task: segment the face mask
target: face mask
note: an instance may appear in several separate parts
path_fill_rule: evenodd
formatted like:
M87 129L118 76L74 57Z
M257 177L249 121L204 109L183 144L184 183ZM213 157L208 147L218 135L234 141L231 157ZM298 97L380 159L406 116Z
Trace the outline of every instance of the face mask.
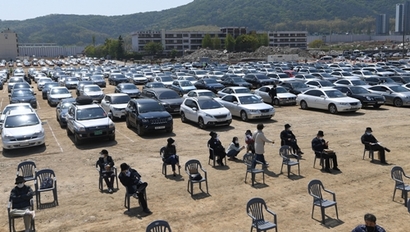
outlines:
M371 135L371 132L366 132L367 135Z
M128 169L125 173L125 175L129 177L131 173Z
M366 226L366 231L369 232L375 232L375 230L376 232L375 227L371 226Z
M104 155L100 155L100 158L104 158Z
M234 143L237 144L240 142L237 140L235 140Z
M17 187L20 188L24 187L24 183L21 183L17 184Z

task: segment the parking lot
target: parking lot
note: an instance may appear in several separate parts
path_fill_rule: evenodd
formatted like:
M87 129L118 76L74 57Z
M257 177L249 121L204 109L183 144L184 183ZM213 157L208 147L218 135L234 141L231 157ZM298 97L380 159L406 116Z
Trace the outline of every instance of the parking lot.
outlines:
M38 106L37 111L44 124L46 139L46 148L29 148L7 151L0 157L2 194L0 200L6 206L11 188L14 187L15 172L18 163L25 160L35 160L38 169L51 168L56 172L58 186L59 206L36 211L36 231L79 231L124 230L143 231L151 221L159 219L167 220L174 231L248 231L252 220L246 213L246 203L250 198L258 196L265 200L269 208L278 214L278 226L280 231L330 231L320 223L320 210L315 209L315 220L311 219L312 197L307 194L307 183L313 179L320 179L326 188L336 192L340 221L328 219L332 231L350 231L358 224L363 223L363 215L368 212L376 214L378 223L388 231L408 231L408 213L398 192L394 202L392 196L394 183L390 177L390 169L397 164L410 173L410 165L407 158L409 146L408 139L410 134L407 121L410 111L407 107L383 106L379 108L362 109L354 113L331 114L326 111L301 109L297 106L276 107L276 115L270 120L260 120L245 122L235 117L229 127L221 127L202 130L195 125L182 123L179 117L175 115L173 133L152 133L141 137L126 127L125 120L116 120L116 141L91 141L79 146L74 145L73 138L68 136L56 120L55 109L47 104L33 82L33 89L37 94ZM206 146L210 131L215 129L226 148L234 136L239 136L241 146L244 142L244 134L247 129L254 131L257 123L265 123L265 136L276 141L274 146L267 143L265 157L270 166L266 171L265 182L254 187L244 181L246 167L241 161L229 161L225 168L214 168L208 164L208 150ZM118 191L112 194L100 193L98 189L98 173L94 168L101 149L107 149L118 167L124 161L140 172L144 181L148 182L147 194L149 207L154 214L144 216L135 199L131 201L131 209L128 213L123 205L125 189L121 184ZM279 134L286 122L290 124L304 153L301 163L301 175L288 178L286 174L280 174L281 162L278 152L280 145ZM319 130L323 130L330 147L336 152L341 172L330 174L321 172L318 164L313 168L314 156L309 144ZM186 190L188 178L182 166L190 159L199 159L208 173L210 195L200 194L198 186L193 187L196 195L192 198ZM372 127L375 137L392 151L385 156L389 165L381 165L377 162L371 163L367 157L362 161L363 146L360 142L360 137L368 126ZM165 178L161 173L162 162L158 150L165 145L168 136L175 139L181 165L181 176ZM8 231L7 211L5 206L0 212L0 231ZM1 109L8 104L7 87L0 92ZM114 87L107 84L104 93L113 93ZM335 220L334 208L329 208L326 213ZM51 195L46 194L42 201L50 200ZM22 220L15 221L22 229ZM261 176L256 175L258 182L262 181ZM34 188L33 183L27 183Z

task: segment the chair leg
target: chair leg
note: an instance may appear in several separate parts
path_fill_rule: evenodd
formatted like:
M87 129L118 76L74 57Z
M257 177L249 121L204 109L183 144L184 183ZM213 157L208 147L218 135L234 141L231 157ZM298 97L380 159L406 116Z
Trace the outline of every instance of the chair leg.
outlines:
M252 186L254 186L255 178L255 173L251 173L252 177Z
M245 182L246 184L247 176L248 172L246 172L245 178Z
M290 175L291 167L290 165L287 165L288 177L289 179Z
M335 204L336 216L339 221L338 213L337 204Z
M394 199L396 191L396 186L394 189L392 201L394 201Z
M322 220L322 224L325 224L325 210L322 206L321 208L321 212Z
M209 194L208 188L208 184L207 180L205 181L207 194Z
M193 182L191 180L191 186L190 184L191 190L191 198L193 195Z
M281 168L280 173L282 173L283 166L283 162Z
M300 176L300 164L298 162L298 176Z
M265 173L263 171L263 184L265 184Z
M313 203L312 210L311 217L313 220L314 211L314 207L315 205Z

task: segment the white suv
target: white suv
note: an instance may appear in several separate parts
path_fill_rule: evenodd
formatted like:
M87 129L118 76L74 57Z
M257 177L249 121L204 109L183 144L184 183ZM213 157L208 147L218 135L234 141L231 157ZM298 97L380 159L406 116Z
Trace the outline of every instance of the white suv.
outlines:
M222 105L217 101L210 97L203 96L203 97L192 98L190 97L185 99L180 108L181 120L182 122L191 121L198 123L199 127L203 129L209 126L229 126L232 121L232 116L229 110Z
M106 94L102 100L100 105L110 115L111 119L125 117L125 109L127 105L130 100L131 99L129 95L124 93L114 93L112 94Z
M45 135L42 123L36 112L31 109L10 110L4 120L1 136L3 145L3 150L16 149L20 148L29 147L40 146L45 145Z

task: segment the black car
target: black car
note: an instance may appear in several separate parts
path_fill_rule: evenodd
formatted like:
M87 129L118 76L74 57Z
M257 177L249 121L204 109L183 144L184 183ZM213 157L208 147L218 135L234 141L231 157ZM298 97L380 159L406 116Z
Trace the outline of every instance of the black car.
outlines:
M173 90L166 88L152 88L150 89L144 89L142 92L142 96L154 99L160 102L170 114L179 114L180 112L180 105L182 104L183 100L180 95Z
M30 89L32 88L20 88L22 89L17 89L13 90L11 94L9 94L10 100L10 104L17 103L30 103L31 107L33 108L37 108L37 103L35 95L37 94Z
M216 93L224 88L225 88L225 86L218 82L214 79L210 78L204 78L199 80L193 85L198 89L206 89L211 91L215 93Z
M291 80L293 81L288 81L280 83L280 86L282 86L286 89L291 93L295 94L296 95L309 89L312 89L312 87L309 87L304 83L300 81L296 80Z
M123 93L127 94L132 98L136 98L140 96L141 94L140 90L132 83L121 83L117 85L114 91L116 93Z
M333 88L337 89L345 94L350 97L355 98L361 101L363 107L373 106L374 108L378 108L382 105L385 104L385 98L382 96L378 94L371 93L366 89L360 86L337 86L333 87Z
M394 76L390 77L392 80L400 84L405 84L410 83L410 77L408 76Z
M143 89L150 88L166 88L166 86L161 82L149 82L144 85L146 86L143 86Z
M260 73L251 73L246 75L242 78L247 82L249 83L255 88L259 88L265 85L273 85L275 82L275 80L268 77L264 74Z
M386 84L389 85L397 85L397 83L395 81L388 77L367 77L369 78L364 78L364 81L370 85Z
M229 77L222 77L220 83L226 86L241 86L246 87L250 89L252 86L251 84L247 82L242 78L238 76Z
M125 83L129 82L126 76L122 74L116 73L112 73L108 78L108 84L111 85L116 85L120 83Z
M54 87L58 87L60 86L59 83L55 82L49 82L45 83L42 89L42 99L47 99L47 93L50 89Z
M173 119L169 112L165 109L163 105L157 101L153 99L146 98L144 99L132 99L129 101L125 111L126 124L128 128L136 128L138 135L142 135L149 131L166 130L166 132L172 133L173 129Z

